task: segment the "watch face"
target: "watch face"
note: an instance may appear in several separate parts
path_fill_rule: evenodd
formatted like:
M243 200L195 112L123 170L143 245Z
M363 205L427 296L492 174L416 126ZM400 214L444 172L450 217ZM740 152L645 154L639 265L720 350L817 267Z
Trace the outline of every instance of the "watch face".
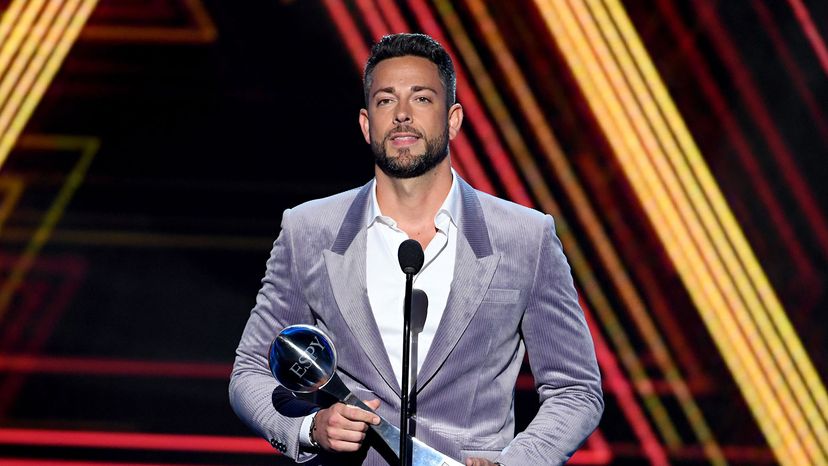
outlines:
M313 392L325 386L336 371L336 353L329 337L318 328L307 325L295 325L287 327L280 332L271 345L268 358L271 372L278 381L286 388L294 392L305 393Z

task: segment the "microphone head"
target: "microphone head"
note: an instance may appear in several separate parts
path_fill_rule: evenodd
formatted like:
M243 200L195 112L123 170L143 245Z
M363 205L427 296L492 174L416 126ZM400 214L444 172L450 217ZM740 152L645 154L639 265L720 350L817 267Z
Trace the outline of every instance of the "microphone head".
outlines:
M422 267L424 262L424 255L423 250L418 241L411 239L407 239L401 243L398 252L398 258L402 271L408 275L413 275L418 273Z
M411 319L411 331L418 334L423 331L424 326L427 319L428 305L428 298L426 292L420 289L412 289L412 296Z
M271 372L281 385L294 392L305 393L313 392L325 386L335 374L337 358L335 349L329 337L318 328L308 325L295 325L284 328L274 340L271 345L268 357Z

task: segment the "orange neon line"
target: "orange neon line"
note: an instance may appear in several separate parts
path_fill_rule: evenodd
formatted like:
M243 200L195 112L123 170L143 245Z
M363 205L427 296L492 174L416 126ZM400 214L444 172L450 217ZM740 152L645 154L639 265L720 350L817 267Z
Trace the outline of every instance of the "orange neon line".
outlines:
M178 43L183 44L191 43L196 44L211 43L215 41L218 35L216 27L209 14L200 0L184 0L184 4L191 15L195 26L175 27L139 26L105 25L88 25L81 34L81 38L85 40L114 41L152 42Z

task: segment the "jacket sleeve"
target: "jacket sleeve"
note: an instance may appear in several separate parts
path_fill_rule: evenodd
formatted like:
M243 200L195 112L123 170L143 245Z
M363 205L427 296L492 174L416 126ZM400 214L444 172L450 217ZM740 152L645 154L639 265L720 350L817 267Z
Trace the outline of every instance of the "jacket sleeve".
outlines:
M315 456L299 449L299 430L305 413L296 413L295 416L282 414L274 408L274 402L293 395L280 386L269 370L268 363L269 346L280 330L289 325L304 323L313 324L312 316L301 288L291 235L290 210L286 210L283 215L281 232L274 243L262 283L239 344L229 386L230 403L234 411L250 428L269 441L272 446L286 456L300 462L308 461Z
M590 333L574 287L570 269L555 231L553 218L547 215L545 219L543 233L538 254L534 281L521 328L541 405L535 417L526 429L515 437L497 460L507 466L535 464L564 464L598 425L604 408L600 374Z

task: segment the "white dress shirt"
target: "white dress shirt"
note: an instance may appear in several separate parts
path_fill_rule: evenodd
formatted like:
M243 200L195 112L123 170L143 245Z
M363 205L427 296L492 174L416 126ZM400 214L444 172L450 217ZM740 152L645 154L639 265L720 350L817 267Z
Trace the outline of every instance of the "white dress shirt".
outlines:
M382 214L376 196L376 180L371 190L367 230L366 263L366 280L369 302L398 384L401 385L402 375L403 312L405 283L405 277L398 262L398 249L401 243L410 237L399 228L395 220ZM416 369L418 373L432 343L445 308L454 274L458 228L461 210L459 190L456 174L452 169L452 183L449 193L434 218L436 234L424 250L424 265L414 278L413 287L424 291L428 298L427 318L423 330L417 337ZM300 444L306 447L311 446L309 431L315 412L305 418L300 429ZM411 376L412 388L415 378Z
M366 274L367 292L372 311L397 380L401 386L402 374L403 309L404 302L405 276L400 267L398 259L398 249L401 243L410 237L399 228L395 220L382 214L376 198L376 182L372 189L367 235ZM427 317L423 331L419 334L416 367L418 372L432 343L445 308L453 278L456 253L457 228L460 212L460 198L456 178L452 172L452 184L449 193L434 218L436 233L424 250L425 262L419 273L414 278L413 287L423 290L429 299Z

